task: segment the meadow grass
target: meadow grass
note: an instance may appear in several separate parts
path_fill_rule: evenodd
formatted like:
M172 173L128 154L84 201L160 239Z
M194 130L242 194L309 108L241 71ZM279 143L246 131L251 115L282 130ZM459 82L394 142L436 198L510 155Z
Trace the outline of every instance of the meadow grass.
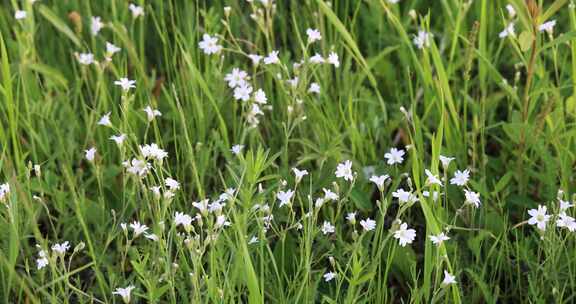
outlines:
M574 202L576 149L576 10L571 0L331 0L213 0L56 1L1 0L0 11L0 303L575 303L576 274Z

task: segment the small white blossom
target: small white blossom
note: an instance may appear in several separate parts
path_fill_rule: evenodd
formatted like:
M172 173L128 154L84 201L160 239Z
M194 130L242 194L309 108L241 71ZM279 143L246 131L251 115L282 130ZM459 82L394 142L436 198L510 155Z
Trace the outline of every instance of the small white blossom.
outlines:
M401 223L399 229L394 232L394 238L398 239L399 241L400 246L405 247L407 243L408 244L412 243L416 236L416 231L413 229L408 229L408 225L405 223Z
M339 56L334 52L330 52L327 59L327 62L337 68L340 66Z
M514 37L515 35L515 27L514 22L512 22L508 24L503 31L499 33L499 38L503 39L510 36L510 37Z
M516 15L516 11L512 5L511 4L507 4L509 5L505 5L507 6L505 7L508 12L508 14L510 18L514 18Z
M80 53L78 56L78 62L83 65L89 65L94 63L94 55L91 53Z
M441 233L435 236L433 235L429 236L429 237L433 244L437 245L438 246L444 242L450 239L444 232L441 232Z
M469 179L469 175L470 171L471 170L467 169L463 171L458 170L454 173L454 177L450 180L450 183L454 185L462 186L466 185Z
M400 188L395 191L392 194L393 197L398 199L398 200L400 204L417 202L418 200L417 196L411 192L409 191L405 191L404 189Z
M546 22L542 24L538 27L539 31L541 32L545 31L551 34L552 33L553 33L554 28L556 24L556 20L552 20L547 22Z
M405 151L401 149L393 148L391 148L384 156L387 160L387 164L389 165L400 164L404 161L404 157Z
M330 222L326 221L325 220L322 226L321 230L324 235L330 234L335 232L335 228Z
M324 274L323 277L326 283L327 282L328 282L336 278L337 276L337 274L333 272L328 272Z
M418 49L422 49L427 48L430 46L431 42L432 34L428 32L423 30L419 30L417 35L414 37L413 42L416 46Z
M26 18L27 16L27 12L23 10L16 10L14 16L15 19L17 20L21 20Z
M213 37L208 34L204 34L203 36L203 40L199 42L199 47L205 54L209 55L218 53L221 51L222 47L221 45L218 45L218 38L215 36Z
M338 164L335 174L337 178L344 178L344 180L348 181L352 181L354 177L354 174L352 170L352 163L350 160L346 160L345 162Z
M136 87L136 81L134 80L130 80L127 78L123 77L116 81L114 81L114 84L121 87L124 92L128 91L131 89Z
M142 110L147 114L147 118L150 123L155 117L163 115L162 114L159 110L155 109L154 109L149 105L147 107Z
M294 191L289 189L290 190L284 191L279 191L276 196L280 203L279 207L283 207L285 205L290 205L290 201L293 195L294 195Z
M451 275L448 271L444 270L444 278L442 284L442 285L447 286L452 284L456 284L455 276Z
M93 162L95 158L96 151L97 151L95 147L93 147L85 151L85 157L89 162Z
M532 225L536 225L539 230L544 231L546 230L547 221L548 222L550 218L550 215L547 214L547 208L546 206L538 205L538 209L532 209L528 210L528 214L532 217L528 220L528 224Z
M451 157L447 157L447 156L440 155L439 158L439 159L442 164L444 168L448 168L449 164L456 158Z
M234 155L239 155L243 149L244 147L244 145L237 144L232 146L231 151Z
M234 89L234 97L236 100L247 101L250 99L250 96L253 90L252 86L251 86L247 83L243 83Z
M376 221L373 220L369 218L368 218L364 220L360 220L360 224L366 232L367 231L371 231L375 229L376 227Z
M135 287L131 285L125 288L116 288L116 290L111 294L121 296L123 300L126 304L130 302L131 298L131 293L134 288L135 290Z
M302 179L304 176L308 175L308 171L306 170L300 170L297 168L293 168L294 176L295 174L296 183L299 183Z
M380 191L383 191L384 189L384 185L385 181L390 177L388 175L384 175L378 176L375 175L370 178L371 183L372 182L375 183Z
M60 244L54 244L51 248L53 251L60 255L64 255L70 247L69 243L70 242L66 241Z
M133 18L137 18L144 15L144 8L140 6L138 6L134 4L130 4L129 6L129 10L131 11Z
M113 140L118 146L122 146L123 143L126 138L126 134L121 134L117 135L114 135L110 137L110 140Z
M279 56L279 51L273 51L267 55L263 60L266 65L274 64L278 64L280 62L279 59L278 54Z
M477 208L481 205L480 196L477 192L470 191L466 189L464 189L465 195L465 203L471 204L472 205Z
M93 16L91 19L91 32L92 36L96 36L104 26L104 25L101 20L101 17L97 16Z
M317 41L320 41L322 37L320 32L316 29L310 29L310 28L306 30L306 31L308 42L309 43L313 43Z
M111 112L108 112L102 116L98 122L98 125L104 125L102 126L112 127L112 126L110 118Z
M143 233L145 233L149 228L145 225L140 224L140 222L136 221L135 221L129 225L132 230L133 230L134 234L134 239Z
M233 68L231 72L225 75L224 79L228 84L229 88L234 88L238 86L243 85L246 83L247 73L244 71L238 68Z
M425 169L425 173L427 177L427 183L430 184L435 184L441 186L442 186L442 181L435 175L429 170L427 169Z
M255 65L258 65L262 59L263 57L259 55L255 54L249 54L248 57L253 61L251 62Z

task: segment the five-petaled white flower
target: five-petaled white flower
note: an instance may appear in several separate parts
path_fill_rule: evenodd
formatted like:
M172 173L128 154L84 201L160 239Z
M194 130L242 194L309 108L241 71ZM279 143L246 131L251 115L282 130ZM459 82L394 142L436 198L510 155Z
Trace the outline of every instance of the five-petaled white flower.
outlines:
M327 59L327 62L337 68L340 66L339 55L334 52L330 52Z
M321 89L319 84L315 82L311 83L309 88L308 91L310 93L320 94L320 89Z
M466 189L464 189L465 195L465 203L467 203L472 205L476 208L478 208L481 204L480 195L476 192L471 191Z
M438 246L444 242L450 239L444 232L439 233L441 234L435 235L430 235L429 237L433 244L437 245Z
M104 125L102 126L112 127L112 124L110 118L111 112L108 112L102 116L98 122L98 125Z
M123 143L126 138L126 134L121 134L117 135L112 135L110 138L110 140L113 140L118 146L122 146Z
M51 248L53 251L60 255L64 255L70 247L69 243L70 242L66 241L60 244L54 244Z
M435 184L441 186L442 186L442 181L435 175L429 170L427 169L425 169L425 173L427 177L427 183L430 184Z
M336 232L335 231L335 227L330 223L331 222L325 221L324 222L321 229L322 233L325 235Z
M192 219L192 218L190 215L179 212L176 212L174 216L174 224L175 226L179 226L179 225L183 226L186 231L189 231L191 227Z
M294 195L294 191L290 189L286 190L288 191L279 191L276 196L280 203L279 207L283 207L285 205L290 205L290 201L293 195Z
M365 231L371 231L375 229L376 227L376 221L369 218L364 219L366 220L360 220L360 225L362 226Z
M130 4L129 6L129 10L131 11L133 18L137 18L144 15L144 8L140 6L138 6L134 4Z
M133 230L134 234L134 238L138 237L140 235L148 230L148 227L145 225L140 224L140 222L136 221L135 221L129 225Z
M467 183L469 179L469 175L470 171L471 170L467 169L463 171L458 170L454 173L454 177L450 179L450 183L454 185L463 186Z
M244 82L234 89L234 97L236 100L247 101L250 99L251 94L253 90L252 86L247 83Z
M538 205L538 209L532 209L528 210L528 214L532 217L528 220L528 224L532 225L536 225L539 230L544 231L546 230L547 221L548 222L550 218L550 215L547 214L547 208L546 206Z
M96 36L104 26L104 25L101 20L101 17L97 16L93 16L91 19L91 32L92 36Z
M346 220L350 222L351 224L355 224L356 222L356 212L351 212L346 215Z
M131 293L134 288L135 290L135 286L131 285L125 288L116 288L116 290L111 294L121 296L123 300L126 304L130 302L131 298Z
M399 229L394 232L394 238L398 239L399 241L400 246L405 247L407 243L408 244L412 243L416 236L416 231L413 229L408 229L408 227L407 223L402 223L401 221Z
M161 116L162 114L159 110L155 109L153 109L149 104L147 107L142 110L147 114L147 118L150 123L156 116Z
M248 57L253 61L251 62L255 65L258 65L262 59L263 57L263 56L255 54L249 54Z
M516 15L516 11L514 7L510 4L507 4L509 5L505 5L507 6L505 7L508 12L509 18L514 18Z
M151 144L147 144L139 147L141 153L144 158L153 159L157 159L155 160L161 161L166 157L168 156L168 153L162 149L157 145L157 144L153 143Z
M538 27L539 31L545 31L551 34L553 33L554 28L556 24L556 20L552 20L547 22L546 22L542 24Z
M96 151L97 151L95 147L92 147L92 148L85 150L85 157L88 161L93 162L95 158Z
M558 218L556 222L557 227L562 228L566 228L573 233L576 229L576 220L572 217L567 215L565 212L561 212L558 217Z
M397 198L400 204L417 202L418 200L417 196L410 191L407 191L401 188L399 188L391 194L393 197Z
M419 30L417 35L414 37L413 42L419 50L420 49L427 48L429 47L431 42L432 34L428 32L423 30Z
M445 156L440 154L439 159L442 164L444 168L448 168L449 164L456 158L450 157Z
M215 54L220 52L222 48L222 46L218 44L218 38L215 36L213 37L208 34L204 34L203 36L203 40L199 42L199 47L204 53L208 55Z
M108 56L112 56L113 55L121 50L122 49L113 44L109 42L106 42L106 52Z
M313 43L316 41L322 40L321 39L322 37L320 32L316 29L310 29L310 28L306 30L306 31L308 42L309 43Z
M373 175L370 179L371 182L375 183L380 191L383 191L384 189L384 185L385 181L390 177L387 175L383 175L379 176Z
M456 284L455 276L449 273L448 271L444 270L444 278L442 284L442 285L447 286L452 284Z
M238 68L233 68L231 72L225 75L224 79L228 84L229 88L234 88L238 86L243 85L246 81L247 76L248 76L246 72Z
M23 10L16 10L14 16L15 19L17 20L21 20L26 18L27 16L27 12Z
M232 146L231 151L234 155L239 155L243 149L244 147L244 145L237 144Z
M323 277L326 283L327 282L328 282L336 278L337 276L337 274L333 272L328 272L324 274Z
M514 22L510 22L505 28L502 32L499 33L499 38L503 39L510 36L510 37L514 37L515 35L515 26Z
M345 162L338 164L335 174L337 178L343 178L347 181L352 181L354 177L354 174L352 170L352 163L350 160L346 160Z
M263 60L266 65L272 64L276 64L280 62L279 59L278 54L279 56L279 51L275 51L277 50L270 52Z
M320 54L316 53L309 59L311 63L316 64L321 64L325 62L325 59Z
M387 164L389 165L400 164L404 161L404 157L405 152L403 149L391 148L384 156L387 160Z
M123 77L118 80L114 82L114 84L121 87L123 91L128 91L132 88L135 88L136 81L134 80L130 80L127 78Z
M294 176L295 174L296 183L299 183L302 179L304 176L308 175L308 171L306 170L300 170L297 168L293 168Z
M82 53L78 54L78 62L83 65L89 65L94 63L94 55L91 53Z

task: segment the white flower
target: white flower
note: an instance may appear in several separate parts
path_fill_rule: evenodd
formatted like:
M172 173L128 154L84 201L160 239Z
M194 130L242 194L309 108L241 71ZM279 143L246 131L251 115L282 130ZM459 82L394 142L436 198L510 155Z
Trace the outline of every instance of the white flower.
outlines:
M441 232L441 233L435 236L433 235L429 236L429 237L433 244L437 245L438 246L444 242L450 239L444 232Z
M314 56L310 57L310 62L316 64L321 64L325 62L325 60L320 54L316 53Z
M93 16L91 19L91 32L92 36L96 36L104 26L104 25L101 20L101 17L97 16Z
M313 43L316 41L322 40L321 39L322 37L320 32L316 29L310 29L310 28L306 30L307 37L308 39L308 43Z
M480 196L477 192L470 191L466 189L464 189L465 195L465 203L466 203L474 205L474 207L478 208L481 205Z
M159 148L157 144L153 143L149 145L140 146L139 148L144 158L150 158L155 159L160 161L164 159L164 158L168 156L168 153L163 150L164 149Z
M237 144L232 146L231 151L234 155L239 155L243 149L244 147L244 145Z
M102 116L98 122L98 125L101 125L111 127L112 125L110 119L111 112L108 112Z
M218 215L216 219L215 228L219 228L227 226L230 226L231 224L226 218L224 215Z
M576 229L576 222L574 218L570 216L568 216L565 212L561 212L563 213L560 213L558 218L556 222L557 227L562 228L566 228L570 230L568 231L574 232Z
M250 85L246 83L242 83L242 84L235 88L234 91L234 97L236 100L247 101L249 100L253 89Z
M334 52L330 52L328 56L327 61L328 63L334 65L337 69L340 65L339 56Z
M324 274L323 277L326 283L327 282L328 282L336 278L337 276L337 274L333 272L328 272Z
M280 203L279 207L283 207L285 205L290 205L290 201L294 193L294 191L290 189L286 191L279 191L276 196Z
M137 18L137 17L145 15L144 14L144 8L140 6L138 6L134 4L130 4L129 6L129 10L131 11L133 18Z
M49 262L46 251L44 250L40 250L39 254L38 252L39 257L40 258L36 259L37 266L37 270L40 270L47 266L49 263Z
M106 42L106 53L110 56L111 56L120 51L122 49L109 42Z
M367 231L371 231L375 229L376 227L376 221L373 220L369 218L368 218L364 220L360 220L360 224L366 232Z
M528 220L528 224L532 225L536 225L538 229L542 230L540 231L545 231L548 220L549 222L550 215L547 215L547 208L546 206L538 205L538 209L532 209L528 210L528 214L532 217Z
M466 185L469 179L469 175L470 171L471 170L467 169L463 171L457 170L454 174L454 176L451 180L450 178L450 183L454 185L462 186Z
M172 178L169 177L165 179L165 185L171 190L176 190L180 189L180 185L179 182Z
M149 104L147 107L142 110L146 112L148 121L151 122L157 116L161 116L162 114L159 110L155 109L153 109Z
M380 191L383 191L385 182L389 177L388 175L384 175L378 176L375 175L370 178L371 183L372 182L375 183Z
M538 27L539 31L541 32L545 31L549 33L552 33L554 28L556 24L556 20L553 20L546 22L542 24Z
M294 176L295 174L296 183L299 183L302 179L304 176L308 175L308 171L306 170L300 170L297 168L293 168Z
M325 194L324 199L327 201L338 200L339 198L339 196L335 193L330 190L330 189L323 188L324 196Z
M194 207L200 211L201 213L205 214L208 210L209 200L207 199L205 199L199 202L193 202L192 205Z
M252 61L254 65L258 65L260 61L261 61L263 57L259 55L255 54L249 54L248 56Z
M427 183L431 184L435 184L441 186L442 186L442 184L441 180L430 171L431 170L425 169L425 173L427 177Z
M423 191L422 194L423 196L429 198L427 197L432 197L433 201L437 201L439 196L440 195L438 191L434 191L431 193L428 191Z
M406 244L411 244L415 238L417 232L413 229L408 229L408 225L405 223L401 223L399 229L394 232L394 238L398 239L399 241L400 246L405 247Z
M110 137L110 141L111 140L115 141L118 146L122 146L123 143L126 138L126 134L120 134L118 135L114 135Z
M60 244L54 244L51 248L53 251L60 255L64 255L70 247L69 243L70 242L66 241Z
M447 157L447 156L440 155L439 158L444 168L448 168L449 164L456 158L451 157Z
M264 64L268 65L271 64L276 64L280 62L278 57L279 51L273 51L267 55L264 59Z
M414 37L413 42L419 50L420 49L427 48L429 47L431 42L432 34L428 32L423 30L419 30L417 35Z
M311 83L309 88L308 91L310 93L320 94L320 85L318 83L314 82L312 83Z
M144 237L153 241L158 241L159 239L159 237L155 234L149 234L146 233L145 232Z
M559 199L559 205L560 211L564 211L574 206L571 202L562 200L563 199Z
M448 271L444 270L444 278L442 284L442 285L447 286L452 284L456 284L455 276L451 275Z
M387 165L401 164L404 160L403 155L404 157L405 152L404 150L395 148L391 148L384 156L387 160Z
M354 177L354 175L352 169L352 163L350 160L346 160L345 162L338 164L335 174L337 178L343 178L347 181L352 181Z
M131 299L131 291L136 288L135 287L131 285L125 288L116 288L116 290L111 294L116 295L120 295L125 303L129 303Z
M94 63L94 55L91 53L80 53L78 56L78 62L83 65L89 65Z
M215 54L220 52L222 48L222 46L217 44L219 39L215 36L213 37L208 34L204 34L203 36L203 40L199 42L199 48L203 50L204 53L208 55Z
M505 7L508 12L510 18L514 18L516 15L516 11L512 5L511 4L507 4L509 5L505 5L507 6Z
M400 204L417 202L418 200L417 196L411 192L409 191L405 191L404 189L400 188L395 191L392 194L393 197L397 198Z
M142 225L137 221L135 221L129 225L133 230L134 234L134 238L138 237L140 235L148 230L148 228L146 225Z
M258 89L254 94L254 100L256 103L263 104L267 104L267 98L265 93L262 89Z
M325 235L336 232L335 231L335 227L330 223L331 222L325 221L324 222L321 229L322 233Z
M351 224L355 224L356 220L356 212L351 212L346 215L346 220L350 222Z
M234 88L241 85L245 84L247 76L246 72L238 68L233 68L231 72L225 75L224 80L229 83L228 84L229 88Z
M10 187L8 183L5 183L0 185L0 201L3 201L7 196L10 192Z
M396 4L399 3L400 0L388 0L386 1L392 4Z
M126 168L128 173L141 177L145 176L149 171L151 169L151 165L145 161L134 158L130 161L127 161L123 162L123 166Z
M121 87L124 92L128 91L132 88L135 88L136 81L134 80L130 80L127 78L123 77L118 80L114 82L114 84Z
M503 31L499 33L499 38L503 39L509 36L514 37L515 35L515 33L514 22L512 22L508 24Z
M97 151L95 147L93 147L85 151L85 157L89 162L93 162L95 158L96 151Z
M17 20L21 20L26 18L27 16L27 12L23 10L16 10L14 16L15 19Z

